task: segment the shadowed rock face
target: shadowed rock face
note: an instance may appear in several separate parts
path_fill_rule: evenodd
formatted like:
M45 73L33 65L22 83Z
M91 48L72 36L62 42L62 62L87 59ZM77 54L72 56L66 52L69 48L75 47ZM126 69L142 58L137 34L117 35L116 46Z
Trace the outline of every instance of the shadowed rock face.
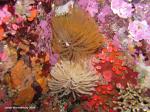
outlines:
M137 3L143 0L123 0L127 2Z
M6 4L16 4L14 3L18 0L0 0L0 6L2 6Z
M63 5L69 1L70 0L53 0L53 1L57 7L58 6Z
M0 3L0 5L3 5L10 2L10 0L1 0Z
M32 100L33 103L39 99L39 98L42 94L42 89L40 85L37 81L35 81L32 83L32 87L36 93L35 94Z

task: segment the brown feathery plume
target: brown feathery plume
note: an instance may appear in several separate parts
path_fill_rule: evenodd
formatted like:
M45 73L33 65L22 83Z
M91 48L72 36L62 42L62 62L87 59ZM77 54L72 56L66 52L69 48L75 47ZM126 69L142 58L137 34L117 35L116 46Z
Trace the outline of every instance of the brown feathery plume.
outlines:
M53 50L59 53L60 53L61 59L64 59L74 61L78 61L82 58L91 54L97 51L98 48L102 45L103 39L102 35L99 33L98 28L93 18L92 18L86 13L84 11L77 7L75 7L69 11L71 12L65 15L57 16L56 16L52 18L53 37L52 44Z
M97 86L96 82L99 81L99 77L92 72L88 70L86 66L81 66L81 64L78 64L72 63L68 61L61 61L61 63L57 63L54 68L53 67L51 73L52 77L53 78L48 81L49 90L50 89L52 94L59 95L59 97L67 96L68 95L72 94L75 99L76 99L76 96L85 95L92 95L92 91L93 91L96 89L93 87Z

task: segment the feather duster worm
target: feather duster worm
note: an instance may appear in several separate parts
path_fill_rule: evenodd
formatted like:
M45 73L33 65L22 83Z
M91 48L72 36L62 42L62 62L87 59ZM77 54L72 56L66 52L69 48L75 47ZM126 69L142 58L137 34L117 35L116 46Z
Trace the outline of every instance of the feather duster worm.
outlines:
M103 39L102 35L99 33L98 28L94 20L86 13L82 10L76 7L75 7L69 11L71 12L65 15L57 16L56 16L52 18L53 36L52 44L53 46L53 50L59 53L60 53L60 55L61 59L65 60L78 61L82 58L93 53L97 51L98 48L102 45Z
M71 63L68 61L62 61L61 63L57 63L54 68L53 67L51 73L52 77L53 78L48 81L49 90L50 89L52 94L56 94L60 96L58 97L63 97L72 94L75 99L77 97L75 96L86 95L92 95L92 91L96 90L95 89L94 87L98 85L96 83L99 79L99 77L93 73L88 70L85 66L81 66L80 64Z

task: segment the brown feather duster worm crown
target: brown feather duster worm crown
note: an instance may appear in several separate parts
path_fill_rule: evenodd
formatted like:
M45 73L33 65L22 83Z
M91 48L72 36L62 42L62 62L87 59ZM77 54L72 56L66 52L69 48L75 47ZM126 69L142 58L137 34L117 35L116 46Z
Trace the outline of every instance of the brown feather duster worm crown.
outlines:
M51 71L52 79L49 80L48 83L49 88L51 93L59 96L60 97L66 96L72 94L75 99L77 97L75 96L86 95L92 95L92 91L96 90L95 89L95 85L96 86L98 85L96 84L100 79L97 74L96 76L92 71L88 70L86 66L82 66L81 64L77 63L76 64L68 61L61 61L61 63L57 63Z
M97 51L97 50L102 44L103 40L103 36L99 33L98 28L93 18L92 19L89 15L79 8L75 6L75 7L71 9L70 13L66 14L67 15L56 16L52 17L53 36L52 44L53 48L54 51L60 53L60 57L64 60L64 59L74 61L78 61L84 57L89 55Z

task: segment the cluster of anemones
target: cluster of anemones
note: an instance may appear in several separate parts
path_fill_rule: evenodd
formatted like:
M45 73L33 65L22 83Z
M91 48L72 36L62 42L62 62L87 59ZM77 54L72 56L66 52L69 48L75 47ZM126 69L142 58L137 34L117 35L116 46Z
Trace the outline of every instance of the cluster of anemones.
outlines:
M116 74L123 74L124 72L124 70L125 72L127 68L123 65L124 61L123 63L123 53L121 52L110 42L107 46L107 47L102 49L102 52L97 54L96 57L96 59L100 60L100 62L102 65L101 67L95 64L95 67L100 70L103 65L103 64L108 63L110 63L112 67L112 71Z
M118 92L120 92L116 89L121 88L126 88L128 83L135 85L137 84L137 79L138 73L130 69L126 66L124 66L124 64L123 53L116 48L113 44L109 42L106 46L106 48L102 49L102 51L95 56L93 60L93 65L95 68L98 74L102 76L106 82L105 84L98 84L98 87L97 85L96 90L91 98L91 99L88 100L87 106L92 109L94 108L94 110L98 110L102 109L104 111L116 112L112 109L115 104L112 102L119 96Z

